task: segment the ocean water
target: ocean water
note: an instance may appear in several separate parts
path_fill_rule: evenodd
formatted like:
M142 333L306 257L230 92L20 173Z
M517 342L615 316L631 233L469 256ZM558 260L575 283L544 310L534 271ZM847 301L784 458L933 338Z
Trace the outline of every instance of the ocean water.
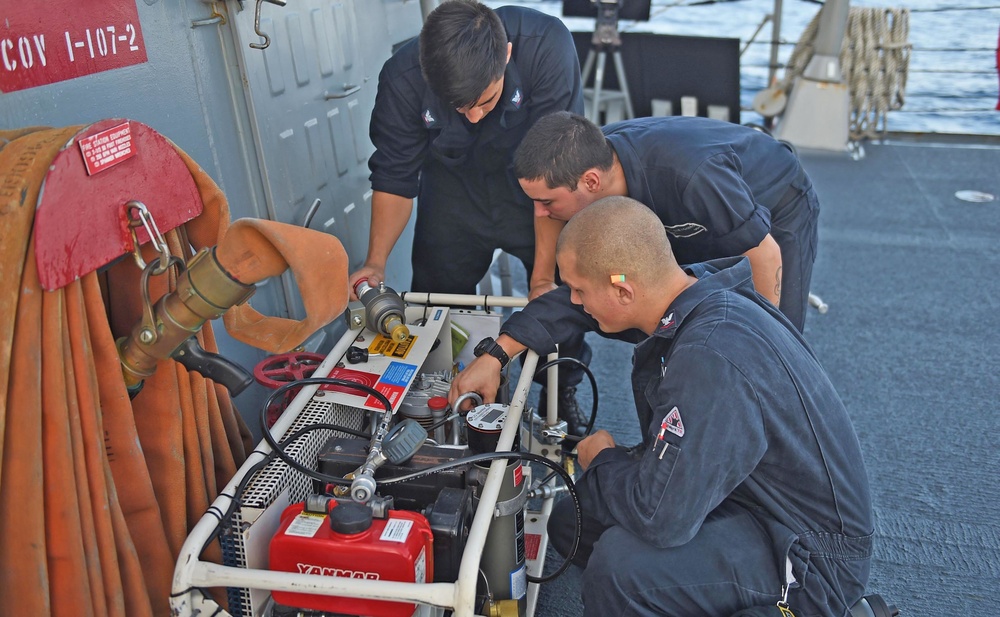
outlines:
M996 110L998 99L998 81L996 53L1000 28L1000 0L911 0L894 2L890 0L858 0L850 6L910 9L909 38L912 48L902 109L889 112L886 122L887 130L900 132L1000 135L1000 111ZM768 65L770 51L771 23L765 24L753 43L746 45L766 16L774 11L774 0L728 0L702 4L696 0L653 0L650 22L620 22L620 30L696 36L721 36L739 38L746 51L741 57L741 121L760 123L762 118L750 109L754 95L768 84ZM787 61L802 33L822 6L812 0L783 0L779 60L782 65ZM554 15L561 15L562 2L555 0L507 0L486 3L494 7L506 4L523 4ZM567 25L574 30L593 29L593 19L565 18ZM780 67L777 74L779 80L785 73Z

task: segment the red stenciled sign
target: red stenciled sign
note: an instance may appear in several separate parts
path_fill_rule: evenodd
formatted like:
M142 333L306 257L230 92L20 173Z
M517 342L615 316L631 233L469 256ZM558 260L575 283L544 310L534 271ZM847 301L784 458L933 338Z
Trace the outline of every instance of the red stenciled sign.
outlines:
M109 168L134 156L135 152L133 148L132 137L129 123L125 122L78 141L88 175L92 175Z
M13 92L145 62L147 57L139 22L136 0L49 0L45 2L16 0L0 0L0 92Z
M402 400L402 396L404 388L398 385L390 384L380 381L375 385L375 389L386 397L394 409L398 408L398 403ZM373 396L368 396L364 404L367 407L382 410L386 409L381 401Z

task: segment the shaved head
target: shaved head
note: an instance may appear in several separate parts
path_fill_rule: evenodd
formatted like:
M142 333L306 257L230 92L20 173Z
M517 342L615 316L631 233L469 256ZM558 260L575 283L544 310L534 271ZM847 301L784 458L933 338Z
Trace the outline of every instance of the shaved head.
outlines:
M566 225L559 237L556 251L557 257L569 251L575 256L575 268L579 275L594 281L607 281L610 275L625 274L629 280L652 286L679 267L672 253L663 224L652 210L636 200L621 195L599 199L575 215Z

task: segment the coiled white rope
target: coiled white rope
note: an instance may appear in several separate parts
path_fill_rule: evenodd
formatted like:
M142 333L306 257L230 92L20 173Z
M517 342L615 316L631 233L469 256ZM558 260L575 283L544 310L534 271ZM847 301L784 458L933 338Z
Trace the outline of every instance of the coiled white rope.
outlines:
M901 109L903 105L912 45L908 42L909 24L909 8L850 7L848 22L839 59L844 80L850 91L850 139L854 141L884 136L886 129L886 116L888 111ZM784 80L780 86L785 92L789 91L795 78L802 74L814 54L813 44L818 30L819 18L818 12L800 37L787 64Z

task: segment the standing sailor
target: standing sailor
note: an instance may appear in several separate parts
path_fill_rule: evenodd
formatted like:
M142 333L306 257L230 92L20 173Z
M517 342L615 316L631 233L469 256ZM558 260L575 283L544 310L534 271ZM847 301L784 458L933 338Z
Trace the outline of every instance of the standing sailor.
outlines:
M540 118L555 111L583 112L579 59L570 33L559 19L528 8L508 6L494 10L474 0L449 0L429 14L418 39L408 42L383 65L369 132L376 149L369 162L373 192L369 246L364 266L349 276L351 290L364 277L372 286L384 280L387 259L410 218L414 197L419 198L412 256L413 291L470 294L488 271L497 247L520 259L529 273L534 269L536 238L541 246L553 245L561 224L547 219L534 219L530 200L522 191L513 172L513 154L526 132ZM582 377L581 371L560 370L560 414L578 434L585 425L575 401L575 385ZM589 361L582 335L563 346L563 354ZM533 296L549 288L536 290L532 280Z

